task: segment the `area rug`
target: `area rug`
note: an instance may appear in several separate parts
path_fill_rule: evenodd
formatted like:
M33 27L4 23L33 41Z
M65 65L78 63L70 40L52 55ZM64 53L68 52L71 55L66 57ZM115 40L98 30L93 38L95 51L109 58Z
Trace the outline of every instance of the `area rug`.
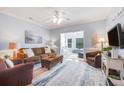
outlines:
M97 69L88 65L87 63L81 61L69 60L64 60L63 63L60 63L56 65L56 66L52 68L48 71L45 72L39 77L34 81L33 80L33 85L36 86L105 86L107 85L107 81L105 76L103 72L99 69Z

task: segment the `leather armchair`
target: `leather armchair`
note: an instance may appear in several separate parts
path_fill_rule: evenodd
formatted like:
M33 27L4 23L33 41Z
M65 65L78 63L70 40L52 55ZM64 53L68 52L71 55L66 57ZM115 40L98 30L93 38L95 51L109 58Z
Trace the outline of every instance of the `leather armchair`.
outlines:
M90 52L86 53L86 55L87 63L92 66L96 68L101 68L101 51L96 51L94 52Z
M15 67L11 68L7 68L5 63L4 60L0 59L0 86L22 86L26 85L31 84L33 76L33 63L32 62L30 63L23 64L19 64L17 65L16 63Z

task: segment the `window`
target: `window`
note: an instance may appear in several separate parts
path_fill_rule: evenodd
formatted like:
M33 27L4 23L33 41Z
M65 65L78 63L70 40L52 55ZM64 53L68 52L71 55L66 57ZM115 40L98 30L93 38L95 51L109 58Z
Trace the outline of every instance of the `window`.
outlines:
M68 44L68 48L72 48L72 39L69 39L67 40Z
M83 38L76 38L76 48L80 48L78 49L83 48Z

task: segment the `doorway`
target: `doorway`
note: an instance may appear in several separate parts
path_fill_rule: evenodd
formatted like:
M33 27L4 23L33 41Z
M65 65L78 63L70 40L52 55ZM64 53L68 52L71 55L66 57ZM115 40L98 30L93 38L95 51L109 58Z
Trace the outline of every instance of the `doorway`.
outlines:
M61 41L60 46L60 50L61 54L63 54L65 58L83 58L84 54L83 56L84 46L84 31L75 31L77 32L73 32L61 33L61 36L60 43Z

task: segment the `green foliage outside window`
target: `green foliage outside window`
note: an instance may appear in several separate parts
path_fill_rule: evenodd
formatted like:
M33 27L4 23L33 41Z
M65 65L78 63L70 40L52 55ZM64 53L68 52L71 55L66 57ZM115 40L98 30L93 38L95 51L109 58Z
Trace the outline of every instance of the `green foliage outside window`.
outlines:
M83 38L76 38L76 48L80 48L78 49L83 48Z

